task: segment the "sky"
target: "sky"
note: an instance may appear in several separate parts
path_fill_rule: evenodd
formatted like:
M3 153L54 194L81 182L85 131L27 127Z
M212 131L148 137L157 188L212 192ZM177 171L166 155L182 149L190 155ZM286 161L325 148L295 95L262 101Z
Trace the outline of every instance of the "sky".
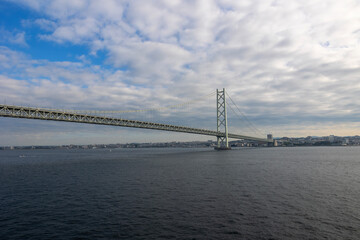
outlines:
M220 89L225 88L238 107L263 134L272 133L275 137L326 136L331 134L341 136L359 135L360 128L360 0L354 0L248 0L170 0L116 0L99 1L85 0L1 0L0 8L0 101L7 104L62 109L111 110L131 110L162 107L192 100ZM169 133L151 130L32 120L0 118L0 145L49 145L203 140L210 138L193 135ZM139 117L150 120L197 127L216 128L215 96L179 111L171 110L152 116L144 114ZM253 134L229 115L230 131Z

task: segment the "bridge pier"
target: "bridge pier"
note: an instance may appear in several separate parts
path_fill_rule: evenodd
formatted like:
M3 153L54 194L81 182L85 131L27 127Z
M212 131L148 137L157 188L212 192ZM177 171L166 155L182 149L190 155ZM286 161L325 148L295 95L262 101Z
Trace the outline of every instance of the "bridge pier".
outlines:
M225 150L231 150L231 147L214 147L215 150L220 150L218 151Z

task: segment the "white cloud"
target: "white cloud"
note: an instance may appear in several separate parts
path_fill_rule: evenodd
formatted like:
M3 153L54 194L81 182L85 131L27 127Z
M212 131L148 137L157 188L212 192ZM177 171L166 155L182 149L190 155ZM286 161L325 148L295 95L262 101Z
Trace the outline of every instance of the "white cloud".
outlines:
M23 22L25 26L37 25L38 26L42 29L46 31L54 31L56 29L57 25L54 21L42 18L38 18L40 19L36 19L32 22L28 20L24 20Z
M12 31L8 31L5 29L1 29L0 27L0 43L9 44L7 43L18 45L23 47L27 47L28 45L26 42L25 36L25 32L17 31L16 30Z
M106 63L111 69L99 66L88 66L85 61L64 63L28 59L17 63L23 80L38 81L33 86L28 82L28 88L43 99L53 99L48 103L86 107L94 106L99 107L105 102L117 106L133 108L140 107L145 103L158 106L180 99L203 95L217 88L226 87L245 112L258 123L270 128L278 122L288 121L289 129L301 120L314 122L327 121L326 116L336 122L353 121L360 112L360 106L356 101L360 91L358 80L360 73L360 14L360 4L356 0L334 1L295 1L232 1L226 0L212 1L139 1L34 1L17 1L46 15L34 21L45 30L41 38L59 43L83 45L90 48L90 53L95 55L100 51L106 51ZM14 57L0 53L0 59L9 59ZM48 89L57 89L58 97L54 97L54 92ZM7 79L13 79L11 75L2 74ZM5 63L11 68L12 60ZM265 121L270 117L274 122Z

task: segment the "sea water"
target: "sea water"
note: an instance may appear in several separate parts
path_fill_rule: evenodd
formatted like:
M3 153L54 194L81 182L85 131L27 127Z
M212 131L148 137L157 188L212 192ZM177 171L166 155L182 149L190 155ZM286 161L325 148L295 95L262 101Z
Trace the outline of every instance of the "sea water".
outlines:
M294 148L244 148L227 151L215 151L209 148L192 149L170 148L128 149L48 150L8 150L0 151L0 239L220 239L360 239L360 147L296 147Z

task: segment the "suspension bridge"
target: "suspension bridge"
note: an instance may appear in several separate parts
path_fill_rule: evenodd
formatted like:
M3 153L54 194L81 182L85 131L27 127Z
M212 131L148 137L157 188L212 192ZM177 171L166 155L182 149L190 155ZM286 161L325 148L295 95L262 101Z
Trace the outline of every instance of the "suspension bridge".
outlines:
M216 90L217 128L216 131L212 130L174 125L152 122L146 121L132 120L115 117L99 116L95 113L115 112L117 111L93 111L93 114L83 113L81 111L59 110L39 108L8 105L0 105L0 117L32 119L55 121L72 122L90 124L107 125L124 127L150 129L156 130L187 133L212 136L217 138L217 145L215 149L220 150L225 150L229 149L229 138L234 139L239 139L255 141L255 142L271 144L273 141L272 137L263 138L232 133L228 131L227 109L226 94L225 89ZM136 110L134 111L127 111L129 112L144 111L142 110Z

